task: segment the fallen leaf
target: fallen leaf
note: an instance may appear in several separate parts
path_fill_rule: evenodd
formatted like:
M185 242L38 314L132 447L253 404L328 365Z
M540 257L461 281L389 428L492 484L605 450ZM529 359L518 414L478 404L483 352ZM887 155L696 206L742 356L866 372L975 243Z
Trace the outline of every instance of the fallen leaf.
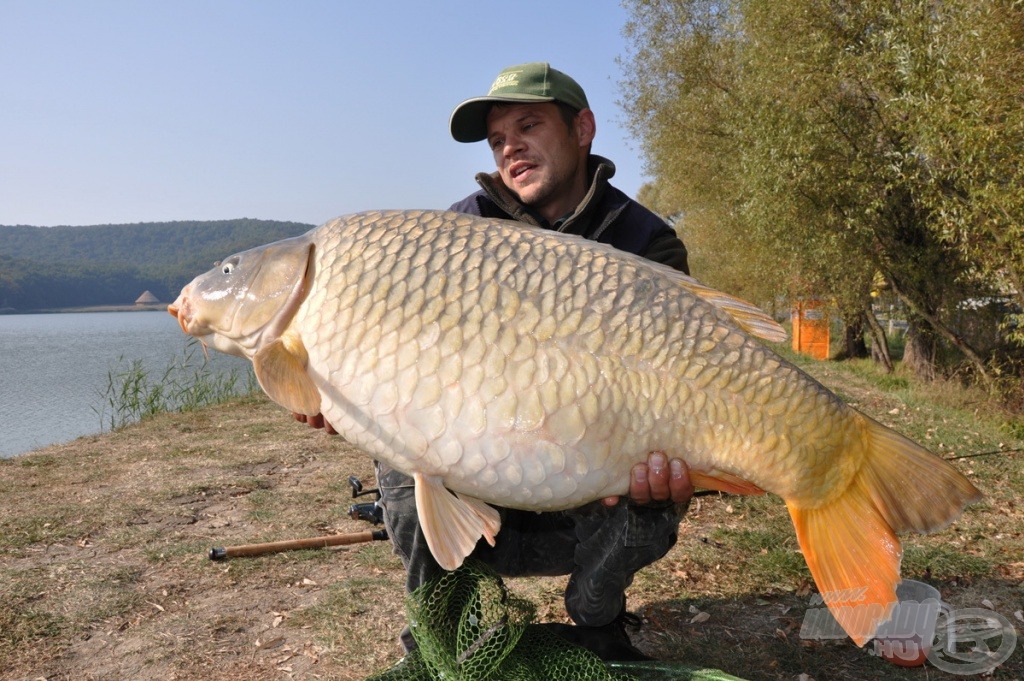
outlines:
M281 636L262 643L257 642L257 647L264 650L274 648L281 646L284 642L286 640L284 636Z
M981 602L984 607L988 609L992 610L994 609L994 605L991 601L987 599L983 599Z
M706 612L698 612L690 621L691 624L706 622L710 619L710 614Z

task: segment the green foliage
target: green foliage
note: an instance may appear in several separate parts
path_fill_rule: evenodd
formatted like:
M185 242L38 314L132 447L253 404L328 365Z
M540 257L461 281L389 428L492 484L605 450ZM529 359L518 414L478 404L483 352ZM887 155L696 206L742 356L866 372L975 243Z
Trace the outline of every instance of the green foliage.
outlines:
M1012 296L1024 308L1024 191L1024 96L1017 82L1024 49L1024 5L1011 1L954 0L937 4L924 0L823 3L818 0L633 0L627 34L633 47L626 62L625 102L632 130L640 140L656 183L643 194L659 212L683 216L681 231L692 252L695 271L709 282L763 303L782 293L794 296L812 294L833 299L845 319L865 311L878 273L934 343L942 343L969 360L978 374L988 376L988 355L963 333L961 301L995 295ZM1019 326L1006 326L1006 340L1022 339Z
M60 227L0 226L0 309L29 310L100 305L131 305L144 290L150 290L159 300L170 302L184 284L219 260L238 251L303 233L313 226L299 223L240 219L226 221L149 223L79 227Z

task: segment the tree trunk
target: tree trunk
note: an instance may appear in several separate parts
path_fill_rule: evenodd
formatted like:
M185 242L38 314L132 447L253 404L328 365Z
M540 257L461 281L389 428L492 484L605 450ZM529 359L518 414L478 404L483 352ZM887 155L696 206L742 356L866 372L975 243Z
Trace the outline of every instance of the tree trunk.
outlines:
M985 362L977 351L964 339L942 323L936 315L930 313L917 305L915 301L908 296L890 279L893 290L900 299L913 314L908 316L909 323L912 316L918 320L917 332L927 334L929 340L922 346L914 348L911 352L924 352L920 359L915 357L915 361L924 361L931 365L931 381L935 374L936 340L940 336L962 352L968 360L975 368L986 386L991 389L994 385L994 381L987 368ZM907 348L914 342L910 335L910 329L915 328L912 323L908 331ZM928 348L929 342L931 347L930 352Z
M857 358L867 358L869 355L867 346L864 339L864 322L862 314L850 315L843 315L844 329L844 344L843 348L834 359L839 360L843 360Z
M861 317L867 325L872 339L871 355L873 360L883 365L887 373L892 373L894 369L889 349L887 337L885 331L878 322L869 303L867 303L862 312Z
M932 382L936 376L936 355L937 345L935 337L928 326L921 323L912 316L908 315L908 327L905 337L905 347L902 363L920 378Z

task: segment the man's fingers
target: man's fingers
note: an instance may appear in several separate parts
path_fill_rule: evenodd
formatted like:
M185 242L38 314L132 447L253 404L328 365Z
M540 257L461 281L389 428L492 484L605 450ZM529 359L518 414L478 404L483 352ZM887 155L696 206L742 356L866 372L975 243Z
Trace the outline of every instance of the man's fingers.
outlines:
M634 503L641 504L648 504L651 500L651 488L649 482L649 468L647 463L637 463L632 467L631 472L629 492L629 497Z
M662 452L652 452L648 458L648 473L647 478L649 486L649 495L652 500L659 501L665 501L671 499L669 468L667 457Z
M669 466L670 472L669 484L671 499L676 503L685 503L691 498L694 492L694 488L688 472L688 468L684 462L678 459L672 459Z
M311 428L324 429L326 433L333 435L337 435L338 433L330 423L326 421L321 412L314 416L309 416L302 414L293 412L293 418L297 421L303 423L307 423Z
M686 464L680 459L670 459L662 452L651 452L647 461L635 464L631 470L629 496L635 504L670 501L676 503L685 503L692 497L693 489ZM603 500L606 505L611 506L618 502L618 497L609 497Z

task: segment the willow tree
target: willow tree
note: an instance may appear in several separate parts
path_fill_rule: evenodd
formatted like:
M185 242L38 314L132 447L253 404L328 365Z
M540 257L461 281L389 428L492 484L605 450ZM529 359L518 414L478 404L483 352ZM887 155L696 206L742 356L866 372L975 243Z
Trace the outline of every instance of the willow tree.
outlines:
M750 292L763 299L766 278L796 295L812 290L833 296L847 320L868 313L872 280L881 273L911 312L913 327L926 348L931 336L957 348L985 376L985 359L950 323L958 300L996 288L985 272L1005 271L1005 267L980 267L963 234L994 211L969 209L979 188L963 165L937 164L937 140L957 150L985 136L940 135L949 130L949 112L938 98L955 99L963 94L948 87L968 65L946 53L963 49L965 17L999 23L999 14L975 11L981 2L769 0L634 0L627 32L633 49L624 62L628 76L623 86L629 120L654 175L659 208L686 215L685 235L699 263L711 269L700 274L718 285L718 263L729 262L730 279L743 269ZM974 50L1010 50L1015 43L994 27L1002 43L980 30ZM958 207L960 234L950 228L951 205ZM932 354L915 368L930 374ZM990 71L1006 67L1006 60L990 59ZM935 71L956 70L942 79ZM1016 12L1006 4L1003 15Z

